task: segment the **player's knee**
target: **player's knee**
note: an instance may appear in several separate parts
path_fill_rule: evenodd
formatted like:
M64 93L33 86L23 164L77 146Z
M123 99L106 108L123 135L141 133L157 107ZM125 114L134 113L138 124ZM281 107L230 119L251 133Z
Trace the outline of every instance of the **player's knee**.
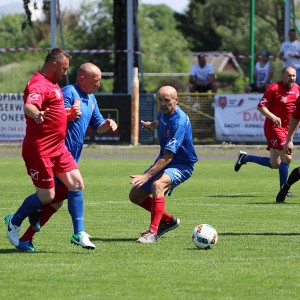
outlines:
M164 193L165 187L164 189L164 184L160 181L162 180L155 180L152 184L151 188L152 190L152 194L156 194L155 195Z
M144 194L140 189L132 188L129 194L129 200L133 203L137 205L141 205L145 199L145 195Z
M129 200L133 203L137 204L137 197L136 197L134 192L132 189L129 194Z
M45 205L50 203L54 200L55 194L54 190L50 190L46 192L37 192L37 195L40 201Z
M277 162L270 162L270 168L273 169L278 169L280 164Z
M78 178L79 179L74 180L73 187L71 187L75 190L83 190L84 188L84 184L83 180Z
M285 155L283 162L287 164L290 164L292 160L292 156L290 155Z

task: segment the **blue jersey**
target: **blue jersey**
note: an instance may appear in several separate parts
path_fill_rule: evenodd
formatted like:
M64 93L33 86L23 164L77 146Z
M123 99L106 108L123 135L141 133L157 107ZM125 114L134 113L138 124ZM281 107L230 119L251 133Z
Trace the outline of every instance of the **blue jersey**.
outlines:
M158 123L157 130L159 138L160 144L160 153L158 159L162 156L165 150L173 152L174 154L172 161L172 164L193 164L198 161L198 158L195 151L193 144L192 129L191 124L189 118L185 112L177 105L176 111L171 115L165 115L161 112L158 113Z
M67 134L66 141L66 146L73 156L77 164L80 158L80 157L84 142L84 137L87 129L89 125L95 130L97 130L98 126L105 121L105 120L101 114L95 96L92 94L86 94L80 90L78 86L75 84L73 85L69 85L63 88L62 90L64 98L65 107L70 108L74 104L77 99L80 100L82 114L80 118L68 122Z

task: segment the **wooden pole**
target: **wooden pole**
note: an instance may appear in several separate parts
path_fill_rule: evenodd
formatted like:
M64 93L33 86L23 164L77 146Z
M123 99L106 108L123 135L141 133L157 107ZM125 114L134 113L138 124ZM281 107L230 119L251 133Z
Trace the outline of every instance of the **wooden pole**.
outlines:
M138 68L135 67L133 70L132 90L131 99L131 143L133 146L137 146L139 142L139 83L138 72Z

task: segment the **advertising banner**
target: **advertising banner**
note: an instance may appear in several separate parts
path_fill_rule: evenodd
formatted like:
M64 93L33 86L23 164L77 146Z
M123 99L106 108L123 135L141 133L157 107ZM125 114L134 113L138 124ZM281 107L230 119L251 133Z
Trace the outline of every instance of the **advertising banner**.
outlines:
M266 140L264 134L264 124L265 118L257 109L257 105L263 94L217 94L215 97L215 124L216 138L218 141L237 142L265 142ZM294 142L300 142L300 136L298 132L294 138Z
M0 93L0 142L17 141L22 141L25 135L26 129L25 119L23 107L23 94L11 93Z

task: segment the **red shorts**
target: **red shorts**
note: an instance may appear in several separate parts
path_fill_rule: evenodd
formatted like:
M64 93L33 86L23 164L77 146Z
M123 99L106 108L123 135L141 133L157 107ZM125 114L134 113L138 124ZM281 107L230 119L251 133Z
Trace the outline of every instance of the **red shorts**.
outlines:
M283 150L284 145L285 145L288 132L288 128L280 127L273 127L272 125L272 128L267 127L266 126L264 130L268 145L268 150L272 148L275 149L279 150Z
M47 189L51 189L55 186L55 182L54 177L56 174L68 172L78 168L77 164L74 159L70 152L66 149L64 152L57 156L53 157L26 156L26 157L23 156L27 170L28 175L31 176L32 181L35 186L39 188Z

